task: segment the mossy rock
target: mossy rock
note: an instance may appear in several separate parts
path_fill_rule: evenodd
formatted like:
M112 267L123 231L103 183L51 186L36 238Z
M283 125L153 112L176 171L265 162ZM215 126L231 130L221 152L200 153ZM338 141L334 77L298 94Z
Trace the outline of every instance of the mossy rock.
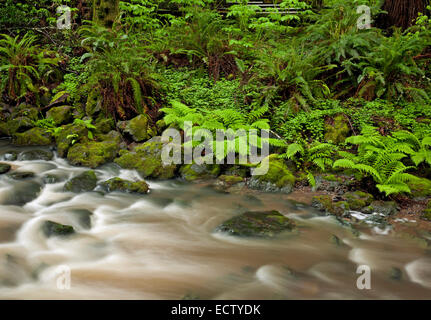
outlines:
M61 224L51 221L45 221L42 225L42 231L46 237L59 236L67 236L75 233L74 227L70 226Z
M88 139L88 129L83 125L69 124L61 127L61 131L57 134L55 139L58 155L63 158L67 156L67 152L72 145L72 141L75 140L77 141L75 143L89 140ZM70 138L74 136L77 138Z
M171 164L165 165L162 160L161 156L164 145L161 141L161 137L154 137L145 143L137 146L131 151L122 151L119 158L115 159L115 163L116 163L125 169L137 170L140 175L144 178L163 179L169 179L174 177L177 170L177 164Z
M385 216L389 216L398 213L399 209L397 203L393 201L384 201L378 200L380 201L374 201L368 206L362 209L361 211L367 214L377 213L382 214Z
M72 107L70 106L60 106L58 107L54 107L49 110L46 115L47 118L52 118L57 126L68 123L73 120Z
M333 214L337 216L342 216L345 212L350 210L350 208L348 202L344 201L336 201L338 202L333 201L331 196L327 195L320 195L318 196L314 196L312 199L312 206L318 209L318 210L326 212L328 214Z
M295 182L295 178L288 168L284 161L280 159L278 159L278 155L274 154L264 159L261 163L268 162L268 170L266 174L260 175L256 175L252 176L248 182L248 186L252 189L260 190L266 192L279 192L288 193L292 192Z
M1 158L5 161L13 161L17 160L18 154L18 152L14 150L9 150L2 154Z
M114 142L93 142L79 143L72 146L69 150L67 156L68 161L73 165L79 166L83 166L91 168L96 168L102 165L114 160L119 150L119 145Z
M419 179L414 179L416 180L408 183L408 184L411 190L411 196L415 198L417 197L420 198L427 197L431 196L431 182L429 179L423 178L417 178Z
M201 165L193 163L194 164L188 164L181 166L180 171L181 177L187 181L192 181L206 179L214 179L219 175L220 171L220 166L215 164L214 165L208 164L201 164Z
M13 144L21 146L44 146L52 144L52 134L45 129L41 128L34 128L22 133L17 133L14 135Z
M103 182L100 185L102 189L108 192L116 192L114 191L124 192L144 194L147 194L149 190L149 185L144 181L137 181L137 182L125 180L120 178L116 177Z
M91 191L95 189L97 185L97 177L94 171L90 170L89 170L73 178L66 182L64 186L64 191L69 192L79 193L83 192L87 192Z
M8 174L9 177L15 180L22 180L29 179L35 177L35 173L31 172L23 171L15 171Z
M20 117L26 117L33 121L35 121L38 119L39 111L36 107L29 105L25 103L22 103L16 107L13 108L11 114L10 118L13 119Z
M138 115L138 116L128 121L122 121L117 124L117 127L121 130L123 134L128 135L136 142L140 142L145 141L149 139L156 134L156 130L153 130L150 125L148 117L145 115Z
M344 197L349 205L350 210L359 210L371 204L374 199L374 198L371 194L364 192L360 191L357 191L353 192L349 192L344 194Z
M247 212L228 220L224 222L215 229L216 232L222 232L230 235L242 237L258 237L271 238L283 232L289 231L293 231L297 228L295 222L276 211L266 211L264 212Z
M52 160L54 156L53 152L46 150L28 150L30 151L25 151L19 154L17 158L20 161L26 161L41 160L48 161Z
M338 144L344 142L350 132L350 130L348 122L344 115L336 115L333 120L333 124L325 124L325 141L329 142L332 141L332 143Z
M4 174L10 171L11 167L11 165L4 163L0 163L0 174Z
M431 221L431 208L428 208L426 209L422 212L421 217L422 219L427 221Z
M115 124L113 119L108 117L109 118L103 117L99 117L94 124L97 133L106 134L110 132L111 130L115 129Z

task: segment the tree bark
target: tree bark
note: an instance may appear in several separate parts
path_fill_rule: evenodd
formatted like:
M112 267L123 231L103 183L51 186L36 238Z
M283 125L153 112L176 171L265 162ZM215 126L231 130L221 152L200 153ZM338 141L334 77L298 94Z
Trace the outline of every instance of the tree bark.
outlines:
M388 13L380 17L381 24L385 27L389 27L394 26L402 28L403 30L406 29L412 25L417 17L419 12L425 13L426 7L430 0L385 0L382 9Z

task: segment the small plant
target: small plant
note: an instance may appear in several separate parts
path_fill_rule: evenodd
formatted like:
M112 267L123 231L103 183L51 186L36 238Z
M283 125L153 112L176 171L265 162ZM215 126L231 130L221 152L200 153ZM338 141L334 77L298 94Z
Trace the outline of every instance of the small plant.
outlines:
M96 128L92 123L92 119L85 120L79 119L75 119L73 123L73 124L77 125L81 125L87 128L88 132L88 138L91 140L95 139L94 138L93 130L97 129Z

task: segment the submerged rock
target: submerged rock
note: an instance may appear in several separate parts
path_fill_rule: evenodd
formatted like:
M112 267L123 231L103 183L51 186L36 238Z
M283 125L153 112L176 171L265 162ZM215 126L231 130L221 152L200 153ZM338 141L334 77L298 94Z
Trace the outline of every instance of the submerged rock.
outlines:
M39 183L32 181L22 181L17 183L16 183L10 191L7 197L2 202L2 204L7 205L12 205L21 206L27 203L32 201L38 197L43 187Z
M73 165L89 167L92 168L96 168L106 163L113 161L119 149L119 145L114 142L88 142L86 143L79 143L72 146L69 150L67 156L68 161Z
M97 179L96 175L94 171L90 170L83 173L69 180L64 186L64 190L68 192L72 192L76 193L87 192L91 191L95 189L97 185Z
M214 179L219 175L220 171L220 166L218 165L203 164L199 165L194 163L190 164L183 165L180 169L180 173L182 178L188 181L193 181L203 179Z
M49 110L46 115L47 118L52 118L57 126L60 125L67 123L72 120L73 116L72 113L72 107L67 105L65 106L54 107Z
M273 237L285 231L293 231L296 227L294 222L277 211L268 211L264 212L247 212L226 221L217 227L215 231L227 233L231 235L243 237Z
M102 182L100 185L102 189L108 192L115 192L115 191L135 193L144 194L148 193L149 189L149 188L148 184L144 181L137 181L137 182L125 180L120 178L112 178L112 179Z
M61 224L51 221L45 221L42 225L42 231L46 237L59 236L67 236L75 233L74 227L70 226Z
M221 191L231 191L234 186L240 188L245 185L244 181L246 180L242 177L233 175L220 175L214 185L215 189ZM233 188L236 189L238 188Z
M22 133L15 133L13 141L15 145L28 146L44 146L52 144L52 134L45 129L41 128L33 128L29 130Z
M374 199L374 198L371 194L364 192L360 191L356 191L354 192L349 192L344 194L344 198L345 198L349 206L350 210L359 210L364 207L370 205Z
M369 214L376 213L382 214L385 216L396 214L399 210L397 203L393 201L373 201L370 205L362 209L362 212Z
M91 217L93 213L90 211L86 209L74 209L69 212L76 217L79 224L85 229L90 229L91 227Z
M169 179L174 177L177 170L177 165L175 164L164 165L161 156L164 145L161 141L161 137L154 137L145 143L135 147L133 151L122 151L119 158L115 159L115 163L116 163L125 169L135 169L144 178L165 179Z
M279 156L274 154L264 159L261 163L268 163L268 170L265 174L259 175L255 175L250 178L248 182L248 186L252 189L260 190L266 192L276 192L289 193L293 191L294 186L295 182L295 178L289 170L283 160L277 158Z
M8 151L3 154L1 158L3 159L1 160L8 161L13 161L17 160L18 154L18 152L11 150L13 151Z
M323 211L327 213L328 214L333 214L337 216L341 216L346 212L350 210L349 204L345 201L334 201L331 196L327 195L321 195L317 196L312 197L312 206L321 211Z
M4 174L10 171L11 167L11 165L3 163L0 163L0 174Z
M12 178L13 179L18 180L22 180L32 178L35 176L35 173L31 172L20 171L16 171L8 174L8 176Z
M19 154L17 159L20 161L43 160L48 161L52 160L54 156L53 152L45 150L29 150L31 151L26 151Z

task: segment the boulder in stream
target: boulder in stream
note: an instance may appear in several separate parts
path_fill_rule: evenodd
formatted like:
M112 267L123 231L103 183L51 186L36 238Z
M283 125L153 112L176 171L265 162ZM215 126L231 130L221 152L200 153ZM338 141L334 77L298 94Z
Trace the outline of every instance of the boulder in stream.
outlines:
M87 192L94 190L95 187L96 189L97 183L97 178L95 172L91 170L89 170L71 179L65 184L64 189L67 192L72 192L76 193Z
M99 186L104 190L108 192L113 192L117 191L124 192L144 194L148 193L149 189L149 188L148 184L144 181L143 180L135 182L133 181L126 180L116 177L103 182Z
M75 229L71 226L65 225L51 221L45 221L42 225L42 231L45 235L46 237L57 236L67 236L75 233Z
M281 214L277 211L273 210L274 211L260 211L243 213L224 222L215 229L215 231L219 232L228 233L226 234L242 237L256 237L271 238L283 232L289 231L293 231L297 228L295 222Z
M24 161L41 160L48 161L52 160L54 156L53 152L46 150L28 150L30 151L25 151L19 154L17 159L20 161Z
M8 172L9 170L10 172L11 166L11 165L4 163L0 163L0 174L4 174Z

